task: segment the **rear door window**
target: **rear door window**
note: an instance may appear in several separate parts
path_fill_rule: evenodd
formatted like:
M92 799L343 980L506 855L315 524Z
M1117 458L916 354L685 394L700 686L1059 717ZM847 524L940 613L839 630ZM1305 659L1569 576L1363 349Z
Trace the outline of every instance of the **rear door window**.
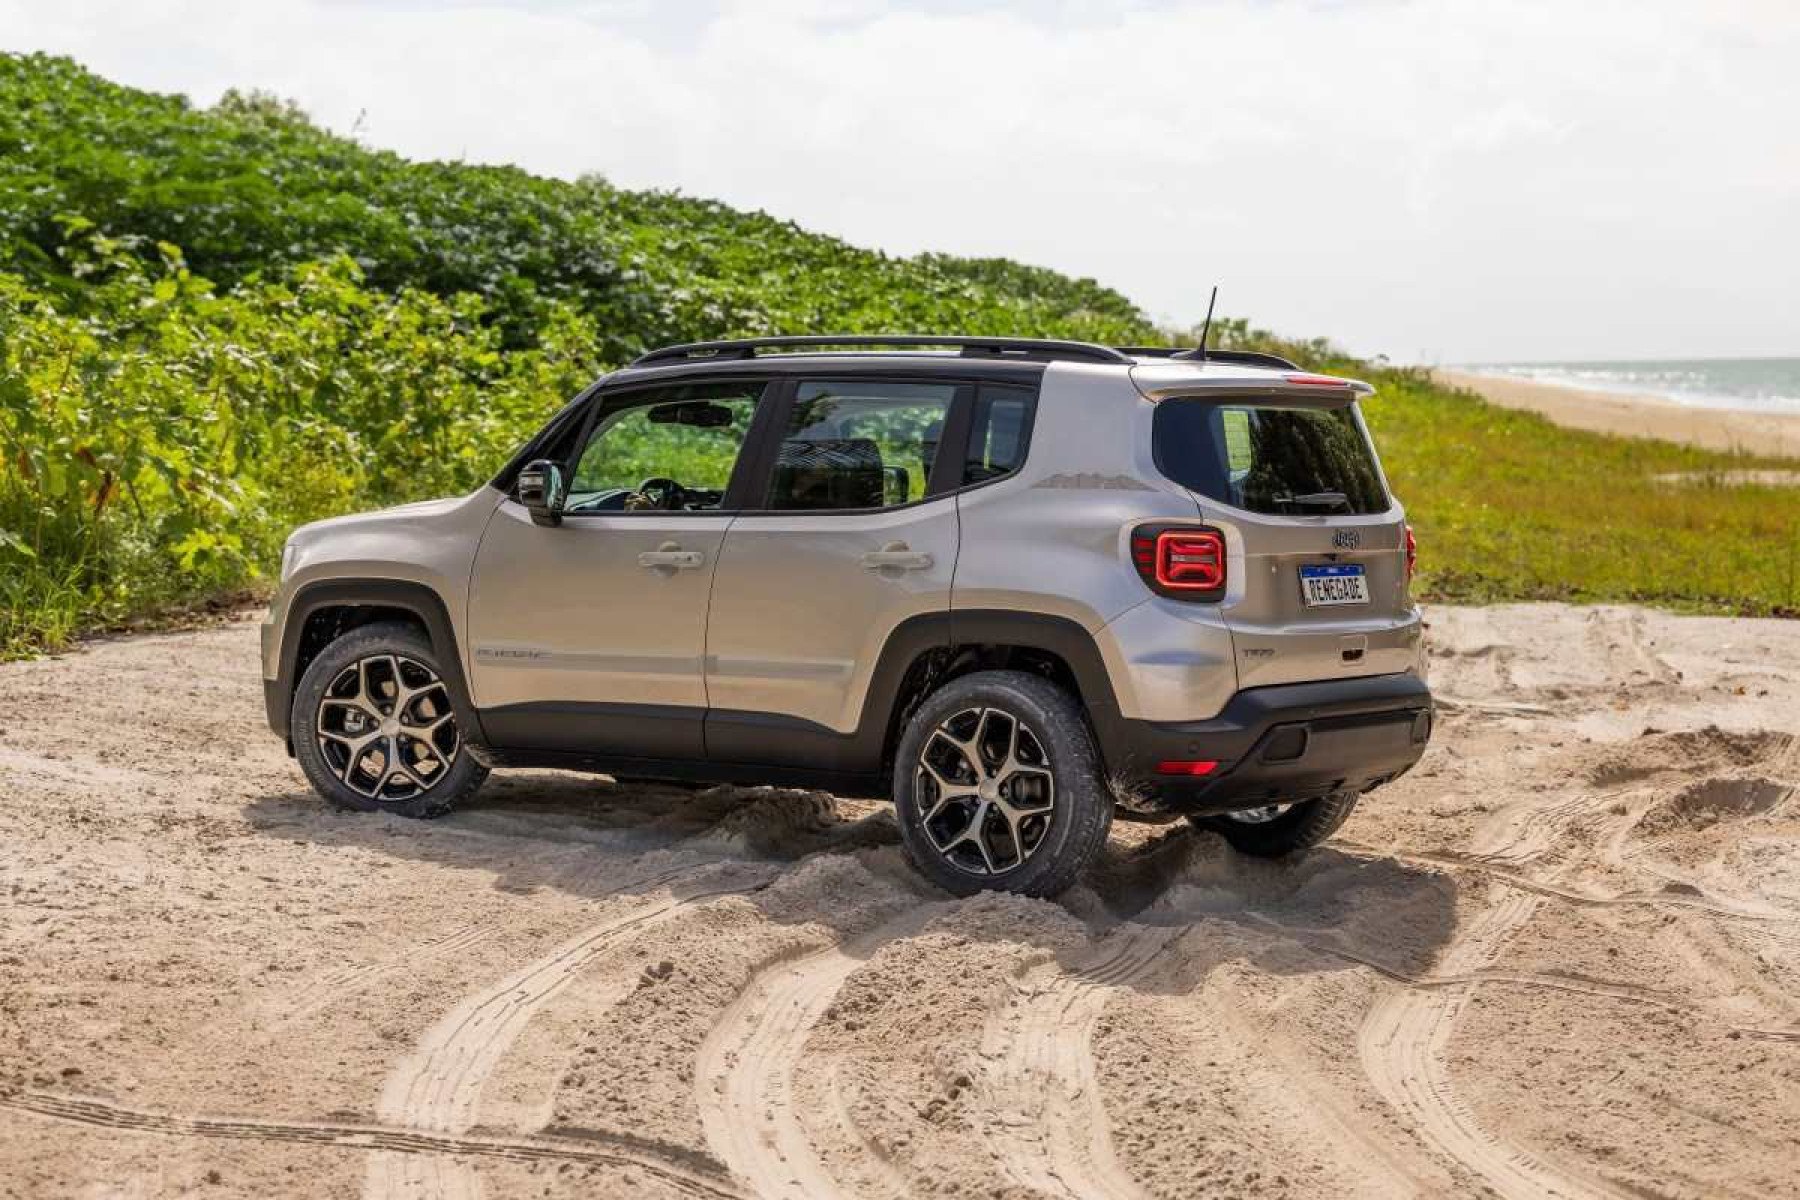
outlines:
M1372 450L1353 407L1319 408L1175 398L1158 404L1153 423L1153 451L1157 468L1168 478L1205 497L1254 513L1295 515L1370 514L1383 512L1390 506Z
M878 380L807 380L799 382L774 465L766 506L773 510L854 511L902 506L925 498L944 425L959 388L955 383L919 383Z

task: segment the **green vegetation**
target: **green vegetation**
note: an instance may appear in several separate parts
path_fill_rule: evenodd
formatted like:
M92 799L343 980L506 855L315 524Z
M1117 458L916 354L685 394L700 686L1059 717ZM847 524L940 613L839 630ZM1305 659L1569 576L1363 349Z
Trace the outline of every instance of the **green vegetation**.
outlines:
M1424 589L1437 598L1475 602L1523 599L1645 602L1689 611L1800 616L1800 492L1793 487L1728 484L1725 472L1756 466L1795 468L1796 463L1736 456L1643 439L1624 439L1562 428L1536 414L1488 405L1470 393L1435 385L1424 372L1390 370L1376 373L1381 393L1365 406L1390 478L1407 503L1420 540Z
M1165 340L1126 298L1093 282L999 260L885 256L715 203L468 165L411 163L317 130L291 107L263 96L230 96L212 111L107 83L64 59L0 55L0 657L61 645L83 630L115 627L259 586L269 576L288 528L316 517L470 488L595 373L653 343L778 332L937 330L1075 337L1119 343ZM1637 599L1719 611L1791 611L1799 598L1800 492L1722 484L1724 471L1778 463L1571 432L1433 385L1423 373L1350 361L1325 343L1281 344L1239 322L1224 323L1223 345L1278 347L1311 367L1360 373L1382 391L1367 407L1390 476L1420 531L1426 592L1453 598Z

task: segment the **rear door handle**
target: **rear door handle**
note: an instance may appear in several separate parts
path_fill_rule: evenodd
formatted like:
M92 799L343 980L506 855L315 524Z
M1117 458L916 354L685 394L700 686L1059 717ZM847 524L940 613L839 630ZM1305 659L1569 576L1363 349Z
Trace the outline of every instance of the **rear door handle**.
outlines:
M904 543L889 543L880 550L866 553L861 557L861 563L866 569L875 570L887 569L914 570L929 569L935 560L929 553L911 551Z
M640 566L651 569L691 569L701 567L705 557L702 552L682 550L676 542L666 542L655 551L642 552L637 556Z

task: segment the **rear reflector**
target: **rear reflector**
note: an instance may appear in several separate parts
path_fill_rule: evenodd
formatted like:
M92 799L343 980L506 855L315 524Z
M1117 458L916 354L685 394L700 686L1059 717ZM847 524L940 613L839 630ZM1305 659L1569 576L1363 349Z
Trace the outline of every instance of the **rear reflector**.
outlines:
M1210 775L1218 766L1217 760L1165 760L1158 763L1157 773L1161 775L1196 777Z
M1225 544L1222 535L1217 530L1189 527L1171 528L1141 528L1133 533L1131 550L1134 565L1142 578L1158 593L1192 599L1216 599L1223 592L1226 576Z
M1416 570L1417 552L1417 543L1413 528L1409 523L1405 527L1404 539L1406 563L1406 574L1409 581L1413 576Z

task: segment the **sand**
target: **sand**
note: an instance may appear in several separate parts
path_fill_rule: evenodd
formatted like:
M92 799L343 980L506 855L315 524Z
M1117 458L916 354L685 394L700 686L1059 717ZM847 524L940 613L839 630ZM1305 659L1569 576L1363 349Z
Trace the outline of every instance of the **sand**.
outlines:
M1494 404L1535 411L1564 426L1622 436L1646 437L1725 451L1744 451L1755 455L1800 458L1800 414L1760 413L1693 407L1651 396L1626 396L1497 376L1479 375L1440 369L1432 373L1441 382L1475 391Z
M1441 727L1418 770L1365 800L1334 842L1292 863L1252 863L1188 826L1119 825L1102 868L1059 902L936 893L905 868L886 809L802 792L649 790L557 773L500 774L468 809L429 824L335 812L320 804L262 725L253 625L104 642L62 658L0 667L0 1195L412 1196L1449 1196L1796 1195L1800 1180L1800 624L1547 605L1433 610L1430 634Z

